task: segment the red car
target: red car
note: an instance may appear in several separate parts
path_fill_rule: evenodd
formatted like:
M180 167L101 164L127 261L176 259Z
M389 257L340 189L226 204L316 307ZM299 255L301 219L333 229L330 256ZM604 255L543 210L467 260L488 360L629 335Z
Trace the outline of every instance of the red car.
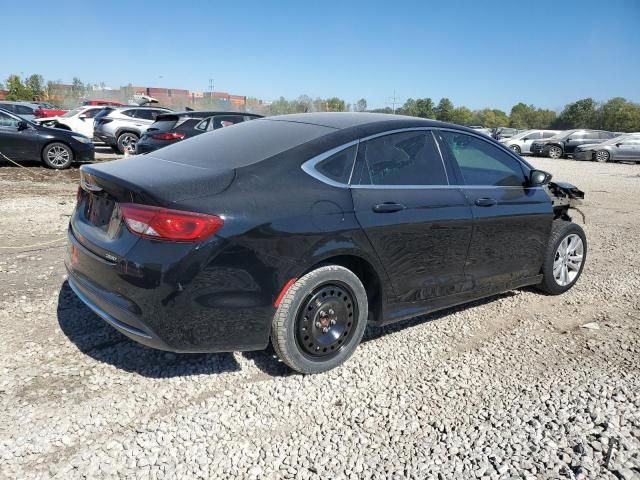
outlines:
M127 106L126 104L114 101L102 100L87 100L83 101L82 105L87 106Z
M46 118L64 115L68 110L59 108L58 108L50 104L44 103L39 103L39 107L34 112L35 118Z

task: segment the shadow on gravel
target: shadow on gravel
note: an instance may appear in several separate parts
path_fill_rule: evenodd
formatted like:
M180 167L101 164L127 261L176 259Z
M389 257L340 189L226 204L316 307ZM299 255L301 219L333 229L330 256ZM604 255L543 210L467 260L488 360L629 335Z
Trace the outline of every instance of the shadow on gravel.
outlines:
M121 334L93 313L75 294L65 281L59 292L57 312L58 319L61 330L78 348L83 353L98 361L110 364L117 368L151 378L167 378L203 374L216 374L241 370L232 353L210 354L175 354L152 349L139 344Z
M510 291L504 293L485 298L458 306L442 310L418 317L412 318L381 327L369 326L365 332L362 341L363 343L369 341L412 327L420 325L427 322L436 321L450 315L470 308L484 305L503 298L508 298L517 295L517 291Z

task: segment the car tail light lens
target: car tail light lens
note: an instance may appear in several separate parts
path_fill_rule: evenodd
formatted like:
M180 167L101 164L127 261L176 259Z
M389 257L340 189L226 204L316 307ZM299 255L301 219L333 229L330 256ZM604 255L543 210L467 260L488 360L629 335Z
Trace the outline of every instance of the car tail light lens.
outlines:
M196 242L205 240L221 229L224 223L223 219L217 216L144 205L126 203L120 205L122 216L129 230L136 235L159 240L183 242Z
M184 139L185 135L185 134L181 133L171 132L167 132L165 133L161 133L152 135L152 138L160 140L168 140L166 141L180 140Z

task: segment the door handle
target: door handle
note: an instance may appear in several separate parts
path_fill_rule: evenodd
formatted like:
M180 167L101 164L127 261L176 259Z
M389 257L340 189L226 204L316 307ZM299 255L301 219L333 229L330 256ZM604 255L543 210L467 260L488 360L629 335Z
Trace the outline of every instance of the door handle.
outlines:
M371 209L377 213L391 213L399 211L406 209L405 205L398 203L386 202L381 204L376 205Z
M475 200L475 205L483 207L488 207L495 206L497 203L496 199L485 197L481 198L479 198Z

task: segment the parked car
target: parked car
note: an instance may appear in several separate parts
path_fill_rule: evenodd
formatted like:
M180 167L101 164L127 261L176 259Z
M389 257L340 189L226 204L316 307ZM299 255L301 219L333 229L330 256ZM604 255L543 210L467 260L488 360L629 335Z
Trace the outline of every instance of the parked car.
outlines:
M55 169L62 169L69 168L74 161L92 161L94 157L94 146L90 138L67 130L46 127L27 120L4 109L0 108L0 152L12 160L40 160L46 165Z
M69 130L79 133L92 139L94 135L93 119L104 108L100 106L82 106L67 112L60 116L45 118L37 118L32 121L45 126Z
M526 130L508 138L504 138L498 141L519 154L530 154L530 147L533 142L537 140L542 140L549 139L560 133L560 131L554 130L540 130L533 129L529 130Z
M38 102L38 107L34 113L36 118L47 118L59 116L63 115L68 112L68 109L63 109L47 103Z
M6 101L2 100L4 101L0 101L0 108L1 108L19 116L24 119L29 120L33 120L35 117L35 112L39 105L31 102L11 101Z
M519 129L503 127L498 127L492 131L492 137L499 141L502 139L509 138L519 133Z
M171 112L171 110L160 107L146 107L131 106L115 108L105 115L98 118L94 123L94 134L97 139L107 144L115 151L121 153L129 152L134 153L136 148L136 144L144 132L152 125L159 114Z
M261 115L233 112L203 111L189 111L185 112L161 114L156 117L156 121L149 127L136 144L136 153L141 154L150 152L182 140L205 132L250 120L261 118Z
M125 335L154 348L184 352L210 352L263 349L271 342L282 361L298 372L317 373L336 367L352 355L368 322L378 326L528 285L537 285L548 294L561 294L573 286L581 274L588 247L583 229L567 220L570 203L584 195L572 185L550 182L550 175L535 169L511 150L468 128L418 118L368 113L307 113L264 118L221 129L143 155L82 167L78 203L70 220L67 264L69 285L92 310Z
M115 101L103 100L84 100L82 103L83 106L113 106L117 107L122 106L126 106L126 104L119 102Z
M531 144L530 149L533 156L545 156L553 159L564 158L573 153L576 147L583 144L601 142L612 138L616 135L607 131L580 129L574 129L565 131L545 140L536 140Z
M468 127L478 132L488 136L492 136L492 134L491 130L482 126L472 126Z
M577 160L592 160L600 162L606 162L631 161L640 162L640 133L632 133L628 134L624 134L598 144L585 144L577 147L574 151L573 158Z

